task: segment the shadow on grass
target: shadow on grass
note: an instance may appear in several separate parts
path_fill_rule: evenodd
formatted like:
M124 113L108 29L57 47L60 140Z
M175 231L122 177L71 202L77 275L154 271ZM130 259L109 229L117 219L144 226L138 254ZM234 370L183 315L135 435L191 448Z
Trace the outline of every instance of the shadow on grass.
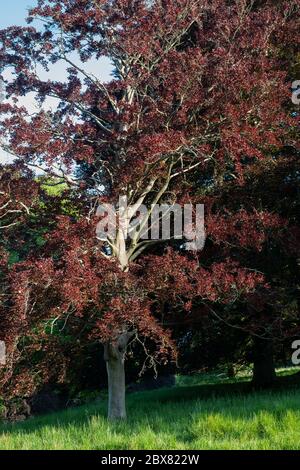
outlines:
M207 401L204 405L203 409L205 413L220 412L225 416L229 414L233 417L241 417L247 419L253 416L253 412L266 411L264 400L272 395L300 389L300 372L289 376L278 377L276 383L270 388L260 395L250 382L244 382L207 384L188 386L180 386L152 391L138 392L129 393L127 398L129 413L128 425L135 424L139 427L150 423L159 430L159 423L162 419L166 421L164 429L174 427L174 418L179 420L186 428L195 408L194 402ZM88 405L70 409L44 416L33 417L22 423L0 425L0 434L4 432L13 435L19 433L25 434L40 431L46 427L52 427L58 429L64 428L75 424L80 427L87 425L92 418L106 419L106 398ZM238 406L235 408L230 402L226 402L226 399L247 397L253 396L254 400L249 409ZM126 423L110 423L116 433L123 433ZM298 411L300 407L297 400L287 407L292 411ZM182 441L187 442L191 439L187 430L180 436ZM274 415L278 415L278 410L272 408L272 399L267 410ZM182 404L176 408L176 403ZM172 425L172 413L174 413Z
M300 373L298 372L288 376L278 376L275 382L272 386L261 389L258 387L254 387L250 381L240 381L221 383L204 384L188 386L179 386L171 388L166 388L154 391L145 391L141 393L132 393L129 395L136 396L137 399L146 400L149 398L153 402L167 403L174 402L179 402L191 400L205 400L213 398L230 396L235 395L246 395L251 394L256 391L285 391L300 388Z

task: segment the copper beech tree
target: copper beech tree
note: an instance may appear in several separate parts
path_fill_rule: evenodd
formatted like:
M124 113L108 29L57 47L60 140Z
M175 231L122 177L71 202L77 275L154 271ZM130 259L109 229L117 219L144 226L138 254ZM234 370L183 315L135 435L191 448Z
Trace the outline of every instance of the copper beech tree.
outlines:
M11 275L10 250L23 242L20 228L25 222L36 204L38 193L38 185L33 179L32 172L25 166L18 164L10 164L12 165L0 166L0 341L4 342L6 351L8 355L15 350L15 346L22 328L22 315L17 315L12 318L10 314L10 308L12 300L12 291L11 286L12 280ZM6 363L6 358L2 356L3 366L7 366L4 376L7 378L12 371Z
M263 275L247 268L229 255L222 258L205 257L205 250L185 250L187 240L146 240L141 235L149 230L153 204L206 204L209 237L219 237L224 244L230 243L230 232L245 228L236 235L237 244L260 246L264 241L264 231L279 225L278 218L255 207L248 209L237 208L227 231L220 228L220 221L208 213L218 189L242 186L253 170L252 163L272 166L272 150L294 142L295 121L289 113L290 85L281 52L292 36L297 41L299 1L213 0L40 0L30 12L28 22L39 26L11 27L0 32L0 66L14 71L6 86L6 93L10 100L1 105L1 136L3 144L18 159L31 168L42 169L68 186L77 206L75 214L58 215L55 230L48 234L46 245L14 267L14 316L23 315L28 333L35 325L34 334L43 337L56 329L80 330L87 340L98 338L105 346L109 388L109 418L126 417L124 360L129 343L135 340L141 343L146 353L146 364L166 359L175 349L166 326L174 312L189 316L195 298L211 302L231 302L265 284ZM97 207L113 203L122 222L113 236L104 241L96 238ZM33 91L40 106L49 98L56 99L57 106L49 111L40 110L33 114L18 104L18 98ZM67 78L63 82L53 79L43 80L40 74L58 63L67 65ZM97 75L103 56L110 59L114 72L111 82L105 83ZM133 237L125 238L127 227L137 216L139 220ZM127 198L127 212L120 214L119 196ZM156 354L149 354L148 342L156 344ZM140 217L142 203L147 209ZM225 205L219 214L227 214Z

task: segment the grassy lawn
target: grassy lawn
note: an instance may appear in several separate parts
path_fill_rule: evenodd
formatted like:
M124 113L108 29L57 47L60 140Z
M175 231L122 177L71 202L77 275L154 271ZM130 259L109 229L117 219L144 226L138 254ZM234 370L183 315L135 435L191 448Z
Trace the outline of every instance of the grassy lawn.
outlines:
M47 416L32 418L25 422L18 424L0 426L0 449L127 449L190 449L194 450L207 449L300 449L300 376L296 381L290 380L289 371L283 371L276 390L260 392L250 391L246 375L233 381L228 381L221 375L195 376L191 378L179 377L175 388L146 392L132 393L128 395L128 421L124 423L107 423L106 418L106 398L94 404L68 410Z

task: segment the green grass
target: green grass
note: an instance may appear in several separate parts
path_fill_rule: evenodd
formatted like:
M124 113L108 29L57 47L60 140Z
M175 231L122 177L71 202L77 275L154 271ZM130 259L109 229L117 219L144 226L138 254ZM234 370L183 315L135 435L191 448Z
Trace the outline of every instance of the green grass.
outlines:
M242 380L240 376L233 384L220 374L214 375L198 375L190 378L178 377L176 388L128 394L128 421L124 423L108 423L106 419L106 399L104 398L93 404L46 416L33 418L18 424L0 426L0 449L135 449L190 449L194 450L207 449L300 449L300 383L298 388L297 383L299 379L292 381L288 371L282 371L277 389L272 391L256 392L251 391L246 375Z

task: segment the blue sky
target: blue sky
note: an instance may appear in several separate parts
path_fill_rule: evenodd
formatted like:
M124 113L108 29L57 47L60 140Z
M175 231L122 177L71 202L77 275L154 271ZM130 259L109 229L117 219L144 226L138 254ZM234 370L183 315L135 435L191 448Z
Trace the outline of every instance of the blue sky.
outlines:
M26 24L25 19L27 15L27 11L28 7L33 6L35 4L34 0L8 0L5 2L1 2L0 11L0 28L5 28L12 25L22 25Z
M25 19L27 16L28 9L36 5L36 0L7 0L6 2L2 1L0 4L0 29L1 29L14 25L26 25ZM105 83L111 79L111 73L112 67L107 57L99 60L92 60L85 64L86 70L96 76ZM66 66L61 62L51 67L49 73L45 73L44 71L40 70L40 78L44 80L51 79L59 80L63 81L66 77ZM33 94L29 94L20 100L20 104L25 105L31 112L37 109ZM10 158L0 149L0 163L8 160ZM49 107L55 106L55 103L49 99L44 106ZM78 63L80 59L75 56L72 56L72 60ZM9 80L9 74L4 77Z
M28 0L9 0L6 2L1 2L0 7L0 29L2 29L14 25L26 25L25 19L27 15L27 10L33 3L28 2ZM0 163L7 161L9 158L0 148Z

